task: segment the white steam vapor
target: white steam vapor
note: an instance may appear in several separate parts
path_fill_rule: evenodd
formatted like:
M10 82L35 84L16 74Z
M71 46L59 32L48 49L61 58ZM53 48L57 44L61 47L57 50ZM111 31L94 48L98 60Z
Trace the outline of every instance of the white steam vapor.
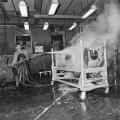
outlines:
M69 53L76 56L79 54L80 54L80 40L83 40L85 46L83 47L88 47L92 46L92 47L102 45L105 41L107 45L107 51L108 49L107 56L108 60L111 56L111 55L115 48L116 44L118 44L119 41L118 36L120 32L120 10L118 5L112 2L113 3L108 4L104 6L104 12L97 17L97 20L88 25L87 25L84 27L88 29L83 29L83 32L78 34L74 37L73 38L70 42L71 43L71 47L67 48L60 52L67 53L67 52ZM94 26L92 27L86 27L88 26Z
M88 25L88 26L92 26L94 27L89 27L88 28L86 24L85 28L87 28L88 29L83 29L83 32L78 34L74 37L73 38L70 42L71 43L71 47L69 47L59 52L65 54L67 53L73 56L75 65L74 67L76 67L76 66L80 68L80 58L79 58L81 53L80 52L80 40L83 40L84 44L84 48L87 47L87 48L91 47L95 48L94 47L98 46L98 47L106 42L107 46L107 59L111 58L111 56L115 49L116 45L119 45L120 43L119 37L120 29L120 9L118 5L112 2L113 3L108 4L104 6L104 10L102 14L100 14L97 18L97 20ZM109 66L109 63L108 64Z
M80 53L80 40L82 40L84 44L83 46L84 48L87 47L87 48L92 47L100 46L106 42L107 46L107 59L111 58L111 56L115 49L116 45L119 45L120 43L119 37L120 29L120 9L118 5L112 2L113 3L108 4L104 6L104 10L102 14L101 14L97 17L96 21L95 21L90 24L83 27L88 29L83 29L83 32L78 34L70 41L71 45L71 46L61 51L59 51L62 57L62 54L67 54L72 55L73 59L74 58L73 62L74 62L73 68L81 68L80 55L84 53ZM59 60L61 65L62 63L62 59L60 62L60 58L58 58L58 62ZM60 89L64 89L64 87L60 86ZM94 26L92 27L86 27L88 26ZM109 66L109 62L107 62L108 64ZM66 66L64 65L64 67L68 67ZM67 87L66 89L68 90ZM71 66L71 63L70 64Z

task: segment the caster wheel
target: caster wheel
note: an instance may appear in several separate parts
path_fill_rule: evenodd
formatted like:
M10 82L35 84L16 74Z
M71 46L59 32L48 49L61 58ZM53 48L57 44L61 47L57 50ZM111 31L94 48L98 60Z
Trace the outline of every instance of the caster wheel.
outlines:
M51 89L51 98L54 102L55 98L55 86L52 86Z
M81 92L81 95L80 93L79 97L81 100L86 100L86 92Z
M109 87L106 87L105 90L105 94L108 94L109 92Z
M53 86L54 85L54 81L51 81L51 85Z

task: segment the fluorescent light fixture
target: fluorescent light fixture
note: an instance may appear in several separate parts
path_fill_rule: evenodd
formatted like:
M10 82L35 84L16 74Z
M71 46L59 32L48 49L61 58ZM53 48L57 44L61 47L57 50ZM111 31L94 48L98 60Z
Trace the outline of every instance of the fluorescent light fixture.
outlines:
M88 17L89 16L95 11L96 11L97 8L96 5L92 5L89 11L82 16L83 19Z
M29 23L28 22L24 22L24 26L25 30L29 30Z
M49 25L48 21L47 23L46 21L43 28L43 30L47 30Z
M48 15L54 15L58 6L59 5L58 0L52 0L52 1Z
M74 29L77 25L77 23L75 21L73 24L69 29L70 30Z
M28 17L28 11L26 2L24 0L20 0L19 5L20 13L22 17Z

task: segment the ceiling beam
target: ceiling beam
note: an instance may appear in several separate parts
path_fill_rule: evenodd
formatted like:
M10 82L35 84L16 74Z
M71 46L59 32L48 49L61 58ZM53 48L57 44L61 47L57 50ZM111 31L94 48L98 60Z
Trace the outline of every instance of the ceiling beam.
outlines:
M83 9L82 7L82 11L80 11L79 15L80 15L87 12L90 8L92 4L93 5L94 4L94 0L90 1L89 3L88 0L86 5ZM83 6L83 3L82 4Z
M68 9L69 9L73 2L73 0L71 0L69 4L66 8L64 12L63 11L63 16L65 14Z
M17 19L20 25L20 21L19 16L16 9L15 5L13 0L11 0L12 4L16 14L17 18Z
M81 16L73 15L56 15L52 16L46 15L35 14L34 17L34 18L47 19L76 19L74 20L78 19L82 19Z
M41 14L42 7L43 1L44 0L34 0L34 6L35 10Z
M68 25L73 23L75 21L73 20L69 20L65 19L67 20L57 19L59 20L53 19L55 20L50 19L46 21L50 22L48 23L51 24L56 24L60 25L63 24ZM21 22L21 24L19 24L17 20L13 19L10 21L5 23L7 24L5 25L23 25L24 22ZM29 24L32 25L40 25L40 24L44 25L45 20L43 19L40 20L39 24L35 24L34 22L35 21L31 19L30 21L29 19ZM4 25L4 22L0 20L0 25Z

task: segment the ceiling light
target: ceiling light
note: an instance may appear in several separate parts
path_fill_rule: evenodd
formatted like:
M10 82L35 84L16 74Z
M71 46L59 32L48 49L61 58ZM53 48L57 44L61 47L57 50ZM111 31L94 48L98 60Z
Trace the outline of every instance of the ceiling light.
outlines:
M24 22L24 26L25 30L29 30L29 23L28 22Z
M97 8L96 5L92 5L89 11L82 16L83 19L88 17L89 16L95 11L96 11Z
M49 25L48 21L47 23L46 21L43 28L43 30L47 30Z
M20 0L19 5L20 13L22 17L28 17L28 11L26 2L24 0Z
M75 21L73 24L69 29L70 30L74 29L77 25L77 23Z
M52 0L52 5L51 3L50 9L48 15L54 15L59 4L58 0Z

